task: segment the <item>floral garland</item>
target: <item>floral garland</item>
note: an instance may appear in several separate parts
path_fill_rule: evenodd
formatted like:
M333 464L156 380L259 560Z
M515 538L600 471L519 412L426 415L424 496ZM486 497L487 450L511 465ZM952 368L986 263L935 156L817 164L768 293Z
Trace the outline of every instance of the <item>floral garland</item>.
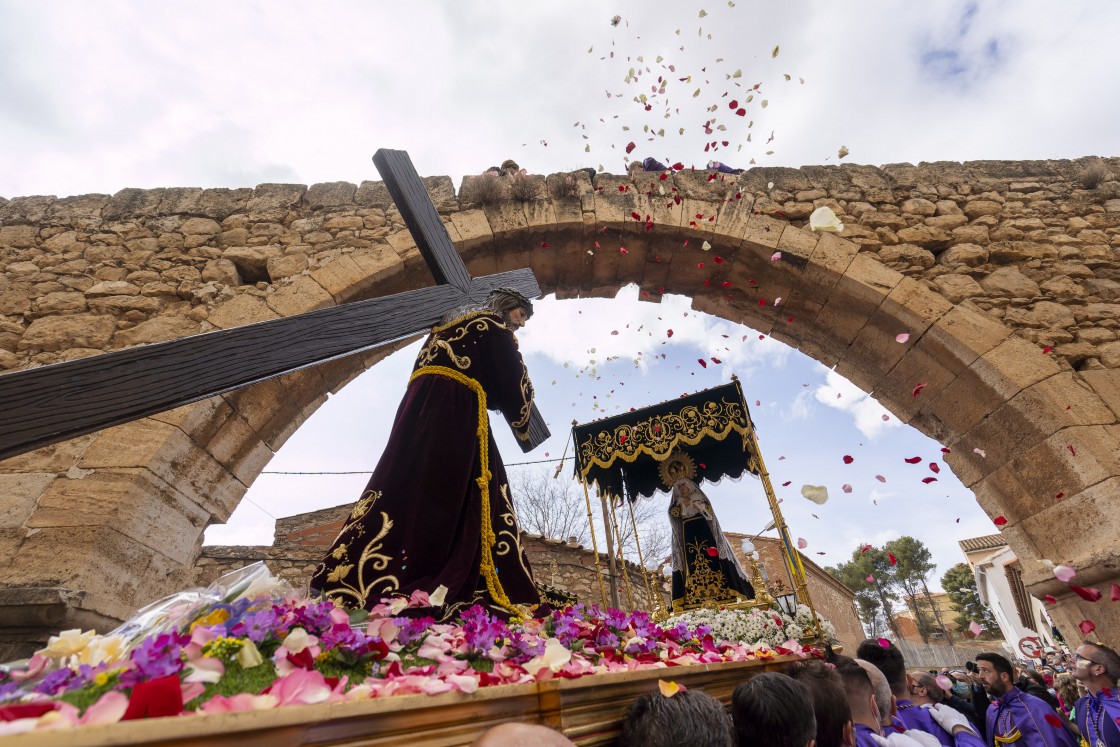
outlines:
M723 611L696 624L681 616L662 627L641 610L630 613L577 605L553 612L549 617L510 624L491 616L480 605L464 610L453 624L438 624L421 611L442 605L445 589L384 601L368 612L351 613L327 601L302 598L258 563L224 577L209 589L180 593L147 607L119 629L105 635L75 630L62 632L28 660L0 666L0 735L155 717L231 712L421 693L475 692L477 688L614 672L720 662L761 660L784 654L810 655L791 634L784 642L771 631L751 642Z
M784 647L786 641L802 639L813 626L813 613L807 605L798 605L796 613L793 617L775 610L748 609L713 609L709 608L694 610L671 617L666 621L666 625L704 626L709 629L714 639L728 642L753 644L764 643L773 647ZM819 617L823 637L828 640L835 640L836 632L831 622Z

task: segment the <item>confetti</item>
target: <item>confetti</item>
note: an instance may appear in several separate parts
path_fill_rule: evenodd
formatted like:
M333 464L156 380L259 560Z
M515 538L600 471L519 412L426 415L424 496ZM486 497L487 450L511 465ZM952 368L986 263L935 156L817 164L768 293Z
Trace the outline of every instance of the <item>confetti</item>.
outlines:
M1102 594L1100 590L1094 587L1082 587L1074 585L1069 585L1069 588L1080 597L1085 600L1091 602L1097 602L1102 598Z
M1096 630L1096 625L1090 620L1085 619L1078 626L1084 635L1088 635Z
M821 486L806 484L801 487L802 496L811 501L819 505L823 505L829 498L826 486Z
M907 342L910 337L910 333L901 333L895 336L896 342L901 344Z
M1056 578L1063 583L1068 583L1076 576L1076 571L1072 567L1065 565L1059 565L1054 568L1053 574Z

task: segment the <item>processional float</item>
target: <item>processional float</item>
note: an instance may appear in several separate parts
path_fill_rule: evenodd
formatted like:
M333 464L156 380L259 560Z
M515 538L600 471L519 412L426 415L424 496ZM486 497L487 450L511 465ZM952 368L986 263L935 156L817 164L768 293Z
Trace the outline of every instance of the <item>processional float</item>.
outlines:
M799 603L809 607L813 620L812 638L821 638L820 624L808 590L804 565L792 542L761 453L740 382L733 376L730 383L586 424L572 424L576 477L583 485L602 599L607 605L607 594L599 559L598 541L591 518L591 488L597 491L603 512L611 603L617 607L620 600L615 562L622 561L618 514L628 509L632 530L638 539L632 503L669 488L678 477L687 477L697 483L717 482L725 477L737 479L748 473L760 479L780 540L783 558L793 586L793 594L777 601L768 590L757 565L748 552L747 557L755 598L750 600L723 585L707 581L690 585L692 592L672 602L673 614L699 608L727 608L780 607L791 616ZM638 540L637 547L651 613L665 617L659 578L651 579ZM628 573L622 571L623 585L633 605Z

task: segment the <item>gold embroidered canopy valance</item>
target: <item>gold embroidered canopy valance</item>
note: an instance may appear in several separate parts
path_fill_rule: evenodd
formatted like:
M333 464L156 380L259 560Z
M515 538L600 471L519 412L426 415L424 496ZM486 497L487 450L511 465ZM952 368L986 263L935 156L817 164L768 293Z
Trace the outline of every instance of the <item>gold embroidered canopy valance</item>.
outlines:
M574 425L573 442L576 446L576 472L584 482L597 484L600 492L629 497L650 496L664 487L658 467L677 448L687 452L696 464L696 480L718 481L726 476L738 478L746 471L759 475L759 461L750 437L753 427L740 383L735 379L731 383L594 422Z

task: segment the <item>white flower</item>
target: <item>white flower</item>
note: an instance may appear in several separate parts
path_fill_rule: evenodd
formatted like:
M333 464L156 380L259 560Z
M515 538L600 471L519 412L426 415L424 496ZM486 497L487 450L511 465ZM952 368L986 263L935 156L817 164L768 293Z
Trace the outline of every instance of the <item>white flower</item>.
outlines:
M840 232L844 230L844 225L830 208L826 206L820 206L810 215L809 224L812 231Z
M448 589L445 585L441 585L429 595L429 602L432 607L439 607L443 606Z
M83 632L79 629L62 631L58 636L51 636L48 641L48 645L38 653L48 657L62 658L80 654L97 634L94 630Z
M545 643L545 652L525 663L523 667L528 673L534 676L542 669L547 667L553 672L557 672L572 659L572 652L556 638L548 638Z
M281 645L290 652L297 654L301 652L310 645L316 642L303 628L293 628Z

